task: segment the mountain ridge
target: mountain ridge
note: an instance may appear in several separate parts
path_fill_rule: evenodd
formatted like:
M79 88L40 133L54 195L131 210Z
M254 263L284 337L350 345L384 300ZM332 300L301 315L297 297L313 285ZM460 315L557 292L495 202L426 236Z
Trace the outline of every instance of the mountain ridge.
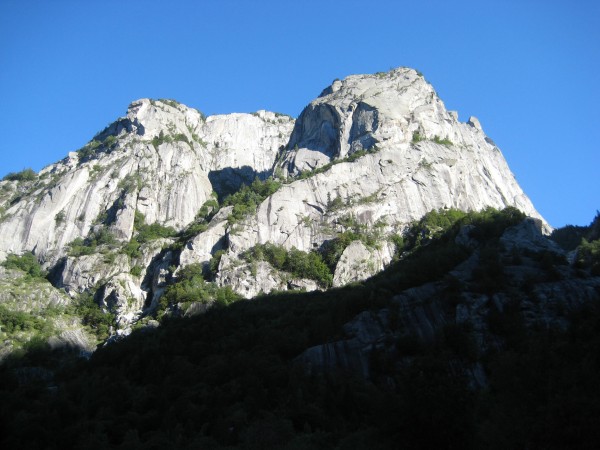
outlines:
M141 99L83 148L38 175L29 171L8 177L0 183L0 322L0 441L6 448L383 448L596 448L598 444L600 283L600 215L588 226L551 230L518 185L498 149L473 116L465 124L445 108L433 90L415 70L398 69L391 72L338 79L296 119L267 112L207 117L174 101Z
M28 180L5 180L1 182L0 260L12 253L33 252L46 269L50 269L53 284L75 297L85 292L94 293L100 306L118 317L118 330L128 333L132 324L156 310L162 293L184 267L198 263L221 288L229 287L247 299L274 290L324 288L314 280L292 274L265 261L248 261L244 255L267 243L282 247L287 252L328 257L334 287L372 276L391 262L397 249L393 239L430 210L458 209L467 211L512 206L539 220L542 231L551 231L517 183L499 149L484 133L476 117L461 124L456 113L447 111L431 85L416 71L403 67L386 73L354 75L335 81L304 109L298 119L266 111L209 116L171 100L140 99L131 103L126 114L99 133L86 146Z

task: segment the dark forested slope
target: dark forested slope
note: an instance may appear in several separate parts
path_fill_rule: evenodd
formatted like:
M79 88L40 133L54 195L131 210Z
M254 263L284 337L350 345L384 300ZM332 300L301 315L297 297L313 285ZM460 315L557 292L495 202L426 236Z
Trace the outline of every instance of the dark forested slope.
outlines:
M534 230L536 225L513 208L465 214L454 210L429 213L397 241L399 259L380 274L364 282L322 292L271 295L247 301L220 302L201 315L190 318L164 318L161 327L139 329L127 338L103 347L86 360L64 350L51 351L40 344L22 356L9 359L0 368L0 441L3 448L218 448L273 449L481 448L502 449L599 448L600 436L600 280L597 275L598 243L592 235L570 254Z

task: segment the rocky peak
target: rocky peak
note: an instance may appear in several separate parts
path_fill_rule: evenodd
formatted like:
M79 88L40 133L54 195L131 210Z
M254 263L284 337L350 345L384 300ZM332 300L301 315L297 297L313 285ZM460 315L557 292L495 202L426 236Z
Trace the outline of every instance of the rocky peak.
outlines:
M482 127L479 121L476 117L472 116L470 116L467 122L467 124L480 131L482 131Z
M154 305L179 266L197 264L215 271L210 278L221 286L229 286L248 297L275 289L316 288L316 281L277 270L266 261L246 261L243 256L254 246L269 243L290 251L323 252L334 242L340 258L328 261L332 284L337 286L364 278L382 270L394 257L393 238L429 211L452 208L465 211L512 206L541 221L542 227L548 228L514 178L497 146L484 134L476 118L460 123L456 112L448 112L430 84L413 69L401 68L385 73L352 76L335 81L305 108L298 119L263 110L250 114L237 113L205 117L201 112L171 100L140 99L132 103L124 116L99 133L84 147L27 182L2 181L0 204L4 210L0 220L0 260L7 254L33 251L46 268L54 268L56 286L69 286L70 293L100 288L111 298L103 303L131 322L146 305ZM145 247L144 257L127 255L125 249L141 229L135 218L143 217L147 226L170 227L183 234L176 250ZM254 195L248 202L213 216L210 224L201 222L203 206L222 198L258 178L263 180L277 173L270 195ZM83 241L86 247L78 252L68 250ZM144 281L129 272L144 273Z
M132 102L128 107L126 115L118 119L96 135L93 139L99 142L103 142L111 136L126 139L149 140L167 135L183 135L190 139L195 130L199 128L206 118L200 111L186 106L173 100L163 99L156 100L144 98Z
M135 133L148 139L151 139L160 135L160 133L166 134L167 130L170 134L183 134L190 138L192 131L197 129L203 123L204 115L195 109L192 109L173 100L153 100L145 98L133 102L129 105L126 117L127 121L132 124Z
M370 75L353 75L341 80L337 80L303 110L296 124L288 147L293 150L287 156L285 165L291 174L326 164L333 159L342 158L361 150L368 150L381 145L397 145L411 142L416 132L422 139L446 139L460 144L462 140L456 129L458 115L447 111L433 88L417 71L407 68L399 68L389 72Z
M252 114L217 115L206 118L198 111L171 100L140 99L129 106L126 116L117 120L95 136L88 144L61 161L42 170L37 179L25 183L3 182L2 206L6 210L0 222L0 260L7 254L34 250L39 259L53 265L66 254L69 243L78 238L84 239L106 227L119 240L128 241L132 236L135 211L141 212L147 221L180 229L191 222L202 205L217 191L225 192L237 189L241 183L249 183L257 176L264 178L270 174L280 148L287 143L295 120L287 116L263 111Z

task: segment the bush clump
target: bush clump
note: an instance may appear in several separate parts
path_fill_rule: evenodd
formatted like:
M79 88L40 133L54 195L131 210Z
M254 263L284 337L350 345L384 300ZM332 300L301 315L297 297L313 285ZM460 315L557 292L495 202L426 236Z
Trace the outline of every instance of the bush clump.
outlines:
M265 261L278 270L286 272L297 278L303 278L315 280L323 287L330 287L333 281L333 277L332 273L320 254L314 251L310 252L304 252L294 248L288 250L280 246L269 243L256 245L242 254L242 258L249 262L256 261Z
M356 240L360 240L360 236L352 231L346 231L339 234L336 238L326 241L321 248L321 252L323 260L330 270L333 273L340 258L345 249L350 245L350 243Z
M474 227L470 234L473 238L483 242L489 239L498 239L505 229L521 222L526 218L525 214L512 206L499 211L491 206L480 211L467 213L453 208L434 210L424 215L419 221L415 222L409 227L404 236L404 250L413 250L438 238L450 231L458 232L459 228L466 225L473 225Z
M97 158L97 153L102 145L100 141L94 139L89 142L83 147L77 151L79 159L78 164L81 164L85 162Z
M207 278L210 280L214 280L218 272L219 267L222 256L225 254L225 250L219 250L214 253L209 262Z
M134 276L138 277L142 274L143 268L139 265L135 265L130 269L130 273Z
M92 254L96 252L98 246L104 246L113 247L117 244L117 240L113 234L106 228L103 228L84 239L80 237L73 240L69 245L69 256L77 257Z
M417 143L422 141L425 140L425 137L421 135L418 131L415 131L413 134L412 139L412 143Z
M433 142L440 145L451 146L455 145L452 141L447 138L442 138L436 135L430 140ZM410 141L414 144L419 143L419 142L429 140L426 136L421 134L417 131L415 131L412 136L412 141Z
M20 332L27 331L37 331L46 335L50 333L53 329L51 322L43 319L32 314L20 311L12 311L0 304L0 330L10 335Z
M427 213L418 221L413 223L405 233L403 245L406 249L412 249L426 243L442 234L452 227L456 223L468 214L464 212L453 208L447 209L434 210Z
M248 215L254 213L262 201L274 193L281 187L282 183L271 178L262 181L257 177L249 186L243 185L239 191L226 197L221 206L233 206L232 212L228 218L229 223L232 225L240 221Z
M167 287L164 294L159 301L159 313L157 314L159 318L163 316L166 309L171 305L182 303L190 303L194 302L207 303L215 302L221 305L228 305L242 298L229 287L219 287L214 283L205 281L204 276L204 270L202 264L195 263L182 268L179 273L177 282Z
M137 241L140 243L145 243L157 239L174 237L177 233L175 229L171 227L164 226L158 223L151 224L141 224L137 230Z
M170 135L165 135L162 130L159 135L154 137L151 142L155 149L159 149L157 148L164 143L180 142L184 142L191 146L191 144L189 140L185 134L181 133Z
M98 338L102 340L107 338L110 332L110 328L115 326L116 322L115 317L112 313L104 312L94 299L94 296L90 293L85 292L79 296L71 307L71 312L80 317L81 317L83 324L89 326L94 331Z
M564 227L556 229L552 232L550 238L560 245L564 250L569 251L575 250L580 245L582 245L584 238L587 243L589 243L600 238L600 212L598 212L590 225L586 226L579 226L567 225Z
M337 264L343 252L350 243L354 241L360 241L368 247L373 248L377 248L380 244L382 238L380 228L385 225L385 221L379 221L371 228L357 221L356 217L349 215L341 216L337 221L338 225L342 226L344 231L341 232L334 238L325 242L321 248L320 251L324 261L327 265L333 274Z
M96 250L96 245L90 240L86 240L80 237L78 237L72 241L69 245L69 250L68 252L69 256L77 257L87 255L93 254Z
M37 174L32 168L27 168L19 172L11 172L6 175L2 179L2 181L16 181L20 182L25 181L33 181L37 179Z
M6 259L2 264L3 267L10 269L16 269L24 272L34 278L44 278L45 274L34 254L30 252L22 254L24 255L9 254Z
M600 240L589 242L585 239L582 239L582 243L577 249L577 258L576 263L579 268L590 268L592 274L597 276L600 275Z
M436 135L435 135L433 139L433 143L434 142L437 144L448 146L452 146L454 145L452 141L447 138L443 138L443 139Z
M167 227L158 223L146 224L144 215L140 212L136 210L134 218L134 235L129 242L125 244L121 250L121 252L127 255L131 258L138 258L141 254L140 249L140 245L157 239L173 237L177 235L177 231L172 227Z

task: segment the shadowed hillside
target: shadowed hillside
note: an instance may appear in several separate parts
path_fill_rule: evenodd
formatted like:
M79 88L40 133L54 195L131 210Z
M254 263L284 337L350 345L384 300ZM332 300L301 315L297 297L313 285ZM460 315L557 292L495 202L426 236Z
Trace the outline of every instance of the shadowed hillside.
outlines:
M89 360L79 359L73 351L46 348L43 343L20 356L7 359L0 369L2 448L221 448L340 449L451 448L530 449L595 448L599 447L600 393L600 279L596 273L599 255L597 235L589 234L595 225L580 231L588 238L569 253L539 231L540 225L512 208L471 213L449 210L429 213L396 239L398 259L382 272L366 281L323 292L274 294L243 302L224 296L203 313L187 319L165 314L158 329L150 324L96 351ZM172 286L169 302L205 288L193 270Z

